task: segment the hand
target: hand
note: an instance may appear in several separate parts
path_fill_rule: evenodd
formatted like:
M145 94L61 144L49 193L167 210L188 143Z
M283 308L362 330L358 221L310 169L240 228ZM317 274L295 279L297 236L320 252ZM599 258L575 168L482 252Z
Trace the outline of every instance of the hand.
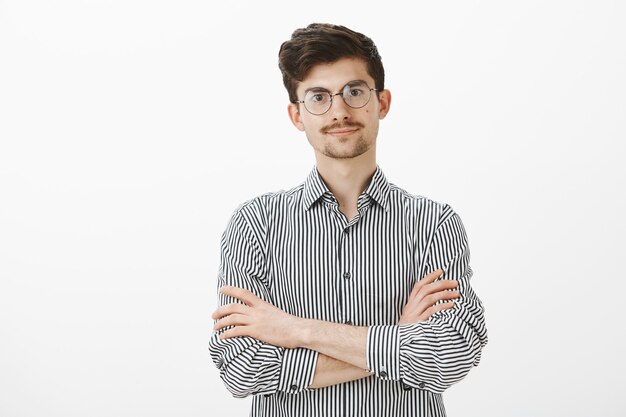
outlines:
M220 334L220 339L224 339L241 336L247 336L277 346L288 348L298 348L300 344L296 338L297 332L302 326L303 319L289 314L261 299L253 293L245 289L229 286L225 286L219 290L223 294L240 300L246 304L233 303L219 307L212 315L213 319L218 320L213 329L217 331L229 326L234 326Z
M459 297L459 291L447 291L458 286L457 280L443 280L434 282L443 275L443 270L439 269L427 275L415 284L407 302L403 309L401 317L398 324L408 324L428 320L434 313L454 307L454 302L452 301L435 305L435 303L441 300L447 300Z

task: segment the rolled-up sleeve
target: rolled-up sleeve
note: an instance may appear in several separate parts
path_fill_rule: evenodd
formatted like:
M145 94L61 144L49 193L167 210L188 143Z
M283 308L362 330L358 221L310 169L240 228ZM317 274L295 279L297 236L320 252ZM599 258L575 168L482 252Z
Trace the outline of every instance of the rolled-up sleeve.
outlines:
M457 280L459 284L460 297L456 300L453 308L436 313L429 320L407 325L389 325L371 326L368 331L367 350L368 368L380 378L402 381L407 386L441 393L450 386L464 378L471 369L479 363L482 349L487 344L487 334L482 304L470 286L470 279L473 273L469 265L470 255L466 233L460 218L447 204L443 209L427 255L428 272L441 268L445 271L442 279Z
M305 348L288 349L271 345L249 337L238 337L221 340L218 335L227 329L212 333L209 343L210 354L226 387L234 397L243 397L260 394L268 395L280 391L296 394L306 389L312 383L318 356L317 352ZM263 231L259 227L253 228L243 212L239 209L232 217L222 237L221 244L221 258L218 276L218 287L229 285L248 289L264 300L272 303L266 275L265 257L259 239ZM219 306L241 301L218 293Z

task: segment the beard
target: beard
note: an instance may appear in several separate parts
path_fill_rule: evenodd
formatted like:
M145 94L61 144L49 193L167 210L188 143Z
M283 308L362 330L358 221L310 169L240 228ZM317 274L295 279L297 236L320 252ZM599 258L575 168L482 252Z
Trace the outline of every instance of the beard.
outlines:
M350 138L346 138L334 140L329 140L325 142L319 151L324 155L330 158L339 159L348 159L357 157L365 153L371 148L372 144L365 139L361 130L361 134L357 139ZM325 136L330 130L349 128L358 128L362 129L365 127L362 123L347 121L346 122L333 124L320 129L320 133Z
M325 156L336 159L348 159L357 157L363 154L369 150L371 145L360 135L352 145L329 142L325 143L321 151Z

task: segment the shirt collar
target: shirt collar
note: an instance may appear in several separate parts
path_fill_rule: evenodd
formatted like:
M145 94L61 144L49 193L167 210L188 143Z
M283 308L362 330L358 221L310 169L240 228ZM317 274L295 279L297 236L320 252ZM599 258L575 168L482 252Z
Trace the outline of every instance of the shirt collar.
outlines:
M304 209L307 210L322 197L326 193L333 195L329 190L319 174L316 167L313 167L304 183L303 196ZM389 194L390 186L380 167L378 166L370 182L362 194L368 196L381 206L387 212L389 208Z
M319 174L316 167L313 167L306 180L305 179L303 194L304 209L307 210L324 194L327 192L330 193L330 192Z
M369 184L364 191L363 194L369 195L372 199L380 205L385 211L389 211L389 198L390 186L380 167L378 166Z

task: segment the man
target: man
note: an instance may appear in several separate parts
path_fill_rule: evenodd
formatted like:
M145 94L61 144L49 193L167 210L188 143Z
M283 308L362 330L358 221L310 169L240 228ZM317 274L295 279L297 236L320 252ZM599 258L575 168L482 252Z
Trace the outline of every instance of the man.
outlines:
M390 111L391 93L384 89L384 70L378 50L370 38L342 26L314 24L295 31L279 51L279 64L290 100L288 114L294 126L305 133L314 151L317 163L304 183L290 190L265 194L244 203L234 213L222 238L219 284L219 308L212 314L216 322L210 344L211 355L227 388L236 398L254 394L251 416L445 416L441 393L468 373L478 362L487 338L482 305L470 285L469 249L461 219L448 205L410 194L387 181L376 161L376 144L379 122Z

